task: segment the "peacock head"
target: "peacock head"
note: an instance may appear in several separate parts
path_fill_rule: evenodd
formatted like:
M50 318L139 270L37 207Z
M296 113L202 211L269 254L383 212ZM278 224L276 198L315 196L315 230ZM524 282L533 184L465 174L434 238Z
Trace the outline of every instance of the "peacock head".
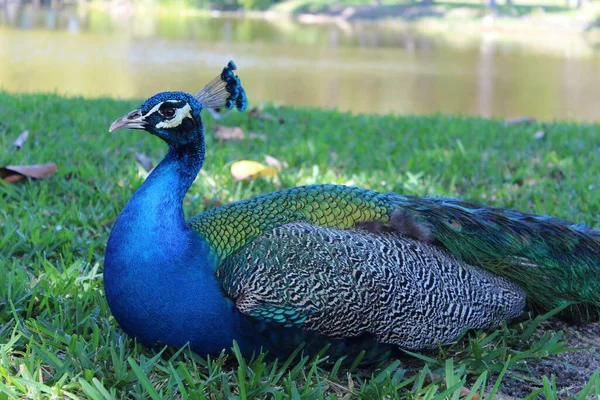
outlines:
M220 74L195 95L182 92L161 92L149 98L137 109L114 121L109 128L109 133L119 128L140 129L145 130L159 137L173 147L184 146L198 139L198 135L202 135L202 122L200 114L203 108L216 108L221 107L229 109L235 107L242 112L247 106L247 99L239 78L232 72L237 68L231 60Z

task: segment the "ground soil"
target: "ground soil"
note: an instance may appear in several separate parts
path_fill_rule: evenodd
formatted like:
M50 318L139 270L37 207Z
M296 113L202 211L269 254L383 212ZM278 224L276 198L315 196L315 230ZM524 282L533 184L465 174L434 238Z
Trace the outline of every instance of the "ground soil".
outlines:
M559 321L552 321L542 328L546 331L555 332L563 331L568 348L582 348L581 350L571 351L552 356L548 358L530 363L525 374L533 378L535 383L508 377L504 380L497 398L512 399L520 399L530 394L536 389L541 387L542 376L550 377L554 374L556 381L556 385L560 398L570 398L579 392L587 383L590 377L595 371L600 370L600 323L583 326L571 326Z

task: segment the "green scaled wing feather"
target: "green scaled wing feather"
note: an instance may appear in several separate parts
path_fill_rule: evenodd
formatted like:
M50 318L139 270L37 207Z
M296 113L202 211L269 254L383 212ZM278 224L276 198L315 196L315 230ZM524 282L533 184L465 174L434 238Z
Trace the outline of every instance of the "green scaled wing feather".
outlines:
M188 225L203 236L222 260L262 234L276 227L290 222L303 221L319 226L346 229L356 226L359 222L378 221L386 222L394 208L394 202L390 202L386 195L358 188L335 185L313 185L288 189L225 205L208 211L188 221Z
M252 309L248 310L247 314L253 317L263 319L261 320L282 324L286 327L290 327L294 325L298 325L302 323L306 320L307 316L291 306L282 306L263 303L255 305ZM240 307L240 301L236 304ZM243 308L242 311L246 311Z

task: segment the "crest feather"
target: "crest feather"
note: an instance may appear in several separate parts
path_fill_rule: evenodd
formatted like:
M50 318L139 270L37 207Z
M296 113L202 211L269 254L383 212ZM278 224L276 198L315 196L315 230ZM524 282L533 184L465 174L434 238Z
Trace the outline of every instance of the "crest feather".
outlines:
M242 111L246 109L247 105L247 98L238 76L232 72L238 68L232 60L227 65L223 70L220 75L216 77L197 93L194 97L206 108L211 108L224 107L230 110L235 106L238 110Z

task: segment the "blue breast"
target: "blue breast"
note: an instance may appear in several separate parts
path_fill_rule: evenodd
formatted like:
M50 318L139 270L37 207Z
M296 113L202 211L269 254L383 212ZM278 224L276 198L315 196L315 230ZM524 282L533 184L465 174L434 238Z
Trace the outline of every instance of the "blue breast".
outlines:
M113 314L124 331L146 345L166 344L178 347L188 343L200 353L218 355L222 349L230 349L233 339L237 339L246 349L254 346L245 339L250 324L245 317L238 312L231 300L225 296L218 281L213 272L218 262L210 247L199 235L188 228L184 219L181 203L185 191L181 185L181 171L176 164L167 161L157 168L132 197L118 218L112 231L106 249L104 272L106 298Z

